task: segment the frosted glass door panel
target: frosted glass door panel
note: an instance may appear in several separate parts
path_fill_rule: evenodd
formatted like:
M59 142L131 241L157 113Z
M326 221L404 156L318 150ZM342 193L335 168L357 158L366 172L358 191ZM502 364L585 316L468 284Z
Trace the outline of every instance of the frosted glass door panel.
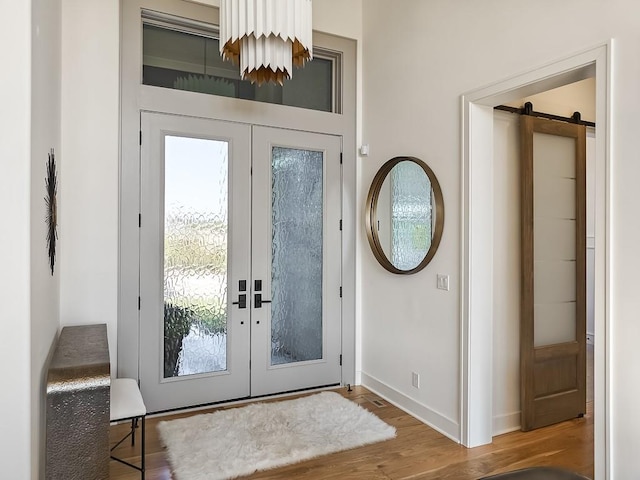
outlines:
M559 302L555 303L540 304L534 306L534 319L536 327L534 342L540 346L556 344L575 340L576 307L575 302ZM559 343L558 339L567 339Z
M575 139L570 137L566 137L537 132L534 132L534 176L536 172L551 178L576 178L575 161Z
M540 173L539 176L534 176L534 214L539 217L570 219L575 219L575 179L544 176Z
M534 251L534 347L574 341L576 337L576 201L575 139L571 138L534 132L533 137Z
M228 236L228 142L224 141L172 136L165 136L164 255L164 327L165 331L164 358L164 378L170 377L227 370L226 346L227 328L227 270Z
M534 269L535 306L541 305L574 302L576 298L575 277L575 261L536 261Z
M564 260L566 261L575 260L576 256L576 221L572 219L561 219L545 217L537 217L535 226L534 237L534 245L536 260L541 261Z
M322 301L323 269L323 152L273 147L272 153L272 239L271 324L271 361L272 365L321 359L323 350L323 324Z

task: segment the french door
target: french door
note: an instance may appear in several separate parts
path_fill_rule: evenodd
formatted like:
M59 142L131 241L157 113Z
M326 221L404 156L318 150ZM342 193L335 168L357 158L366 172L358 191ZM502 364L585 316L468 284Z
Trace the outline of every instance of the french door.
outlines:
M140 252L140 385L149 411L156 411L340 383L341 320L340 305L340 137L204 119L144 112L142 116Z

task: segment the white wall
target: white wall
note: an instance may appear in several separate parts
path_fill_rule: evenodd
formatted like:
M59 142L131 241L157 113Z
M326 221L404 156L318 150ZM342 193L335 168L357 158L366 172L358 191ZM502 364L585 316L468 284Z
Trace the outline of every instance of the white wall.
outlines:
M313 26L314 30L337 35L353 39L360 39L362 32L362 20L361 16L362 8L362 0L320 0L313 2ZM220 6L220 0L192 0L193 2L218 7Z
M596 107L595 103L596 87L595 76L581 81L550 90L515 101L506 103L506 105L521 108L527 102L532 102L534 111L553 114L566 117L571 117L575 111L580 112L582 120L596 122Z
M4 205L3 222L7 227L0 244L2 308L0 316L5 334L0 335L0 362L5 365L3 387L0 396L0 409L6 413L0 421L0 432L11 432L0 439L0 463L6 478L41 478L44 471L44 380L47 360L58 329L58 274L52 277L49 272L46 244L45 209L45 171L48 149L60 147L60 8L59 1L35 0L31 2L3 2L0 9L10 19L0 32L0 42L11 47L2 49L0 63L11 66L10 74L3 75L0 94L3 111L0 117L0 129L3 133L0 151L4 173L0 178L0 204Z
M616 479L634 478L637 473L636 455L640 447L640 421L635 413L640 384L630 379L640 376L640 351L635 340L640 332L640 324L637 320L640 259L635 245L640 229L636 206L640 200L635 184L640 172L640 164L637 160L637 133L640 129L640 120L635 111L640 100L640 6L635 0L617 0L605 2L570 0L564 1L518 2L498 0L452 2L408 0L401 4L387 0L363 1L364 142L370 142L372 155L362 165L362 186L368 186L376 170L386 159L399 154L412 154L426 160L438 176L444 192L447 216L442 244L431 265L418 275L402 278L385 273L369 252L362 252L362 297L363 347L362 370L411 402L415 402L459 424L460 299L459 294L461 200L460 95L506 78L614 39L612 120L611 223L611 276L610 371L612 468ZM451 273L453 289L447 293L435 289L435 273ZM554 35L522 35L522 18L530 25L542 25ZM410 370L421 372L424 387L419 390L410 388Z
M0 116L0 163L2 170L0 177L0 203L2 214L2 234L0 238L0 262L2 274L0 278L0 323L2 330L0 337L0 364L4 366L0 402L0 432L0 464L2 468L2 475L8 478L25 479L31 478L31 447L30 440L31 413L29 404L31 379L30 356L30 160L31 10L31 2L13 2L9 0L1 0L0 7L4 18L8 19L0 30L0 65L7 66L0 78L0 104L2 108Z
M61 129L63 158L60 167L60 229L59 233L60 255L60 320L62 325L107 323L112 368L115 372L116 350L118 235L119 95L119 2L115 0L62 0L62 44Z
M519 116L505 112L495 111L494 116L494 182L493 186L494 198L494 238L493 261L494 268L493 289L494 293L493 308L493 434L497 435L520 427L520 369L519 364L520 280L520 169Z
M31 415L32 419L31 442L32 478L41 478L44 473L44 453L46 365L59 328L59 288L60 252L58 247L54 276L50 274L46 242L47 230L45 220L46 208L44 203L46 167L49 150L54 147L59 171L65 159L60 147L60 35L61 21L60 0L32 0L32 31L31 130L31 364ZM65 179L59 175L57 180L62 183ZM62 210L63 206L59 201L58 205Z

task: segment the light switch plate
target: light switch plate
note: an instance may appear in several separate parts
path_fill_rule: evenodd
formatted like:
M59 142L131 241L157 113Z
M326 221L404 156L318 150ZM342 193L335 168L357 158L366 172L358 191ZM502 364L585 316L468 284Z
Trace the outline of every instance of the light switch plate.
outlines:
M449 275L439 274L437 274L437 288L442 290L449 291Z

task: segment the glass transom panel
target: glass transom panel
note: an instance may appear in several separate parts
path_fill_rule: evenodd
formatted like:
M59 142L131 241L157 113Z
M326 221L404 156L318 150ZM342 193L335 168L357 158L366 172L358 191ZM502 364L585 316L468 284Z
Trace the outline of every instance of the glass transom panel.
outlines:
M333 60L321 57L317 55L302 68L295 68L292 73L292 78L285 81L284 85L270 84L257 85L241 79L238 66L222 59L219 52L219 42L217 38L194 34L145 23L143 27L143 43L142 84L147 85L208 94L298 107L329 112L334 111L334 73Z

